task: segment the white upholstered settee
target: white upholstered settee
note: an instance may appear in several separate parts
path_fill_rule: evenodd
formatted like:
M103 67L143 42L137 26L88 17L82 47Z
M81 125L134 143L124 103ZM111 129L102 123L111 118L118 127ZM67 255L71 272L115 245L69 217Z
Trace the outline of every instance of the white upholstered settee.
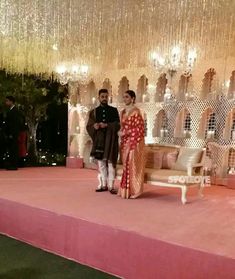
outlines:
M149 145L145 147L146 164L145 169L145 182L157 186L166 187L181 188L181 200L184 205L187 201L186 195L187 191L190 187L197 187L199 196L202 197L202 192L204 187L205 181L205 177L203 176L204 170L204 165L206 153L205 149L201 148L194 148L174 146ZM120 160L117 166L117 179L120 179L122 174L122 165Z

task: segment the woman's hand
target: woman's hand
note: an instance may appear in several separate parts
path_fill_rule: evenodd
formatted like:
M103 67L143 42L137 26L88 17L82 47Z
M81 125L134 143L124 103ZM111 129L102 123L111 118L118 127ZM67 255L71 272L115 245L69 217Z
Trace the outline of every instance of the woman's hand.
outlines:
M123 131L119 130L118 132L118 136L121 137L123 136Z
M120 137L127 136L131 133L125 130L120 130L118 133L119 138Z

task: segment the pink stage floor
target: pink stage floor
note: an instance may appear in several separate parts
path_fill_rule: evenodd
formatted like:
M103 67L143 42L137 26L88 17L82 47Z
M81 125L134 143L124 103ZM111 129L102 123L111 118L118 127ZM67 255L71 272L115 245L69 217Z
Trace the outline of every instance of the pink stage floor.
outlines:
M235 278L235 191L222 187L210 187L205 189L205 199L198 199L193 189L189 193L189 202L186 206L181 204L179 190L175 190L150 186L146 186L145 192L141 198L134 200L124 200L107 192L97 194L94 190L96 186L96 170L72 169L58 167L56 168L27 168L12 172L0 170L0 232L32 244L41 248L115 275L125 278L142 279L154 278L165 279L182 279L191 278L200 279Z

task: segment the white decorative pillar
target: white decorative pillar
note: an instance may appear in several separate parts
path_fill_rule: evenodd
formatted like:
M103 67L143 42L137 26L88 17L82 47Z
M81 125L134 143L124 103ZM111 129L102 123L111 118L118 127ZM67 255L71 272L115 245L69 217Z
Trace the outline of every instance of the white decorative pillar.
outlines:
M156 88L156 84L155 86L154 82L148 84L148 88L147 91L148 89L149 101L151 103L155 103Z
M72 83L70 84L69 85L69 93L68 114L68 146L67 150L66 167L73 168L82 168L83 166L83 161L80 155L79 151L80 145L79 140L80 142L80 119L78 107L78 102L80 102L80 92L78 87L78 83Z

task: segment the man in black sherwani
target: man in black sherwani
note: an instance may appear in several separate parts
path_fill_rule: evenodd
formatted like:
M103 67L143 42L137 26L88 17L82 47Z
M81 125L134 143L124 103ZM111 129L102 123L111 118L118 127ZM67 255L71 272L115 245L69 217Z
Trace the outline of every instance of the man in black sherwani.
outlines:
M88 133L92 139L93 145L91 153L91 157L93 157L97 160L98 164L99 172L98 178L100 182L96 190L98 192L109 190L113 194L117 193L114 188L115 170L116 165L118 156L118 132L120 128L120 123L119 114L117 108L108 105L108 89L99 89L99 99L100 105L94 109L90 111L87 126L86 126Z

